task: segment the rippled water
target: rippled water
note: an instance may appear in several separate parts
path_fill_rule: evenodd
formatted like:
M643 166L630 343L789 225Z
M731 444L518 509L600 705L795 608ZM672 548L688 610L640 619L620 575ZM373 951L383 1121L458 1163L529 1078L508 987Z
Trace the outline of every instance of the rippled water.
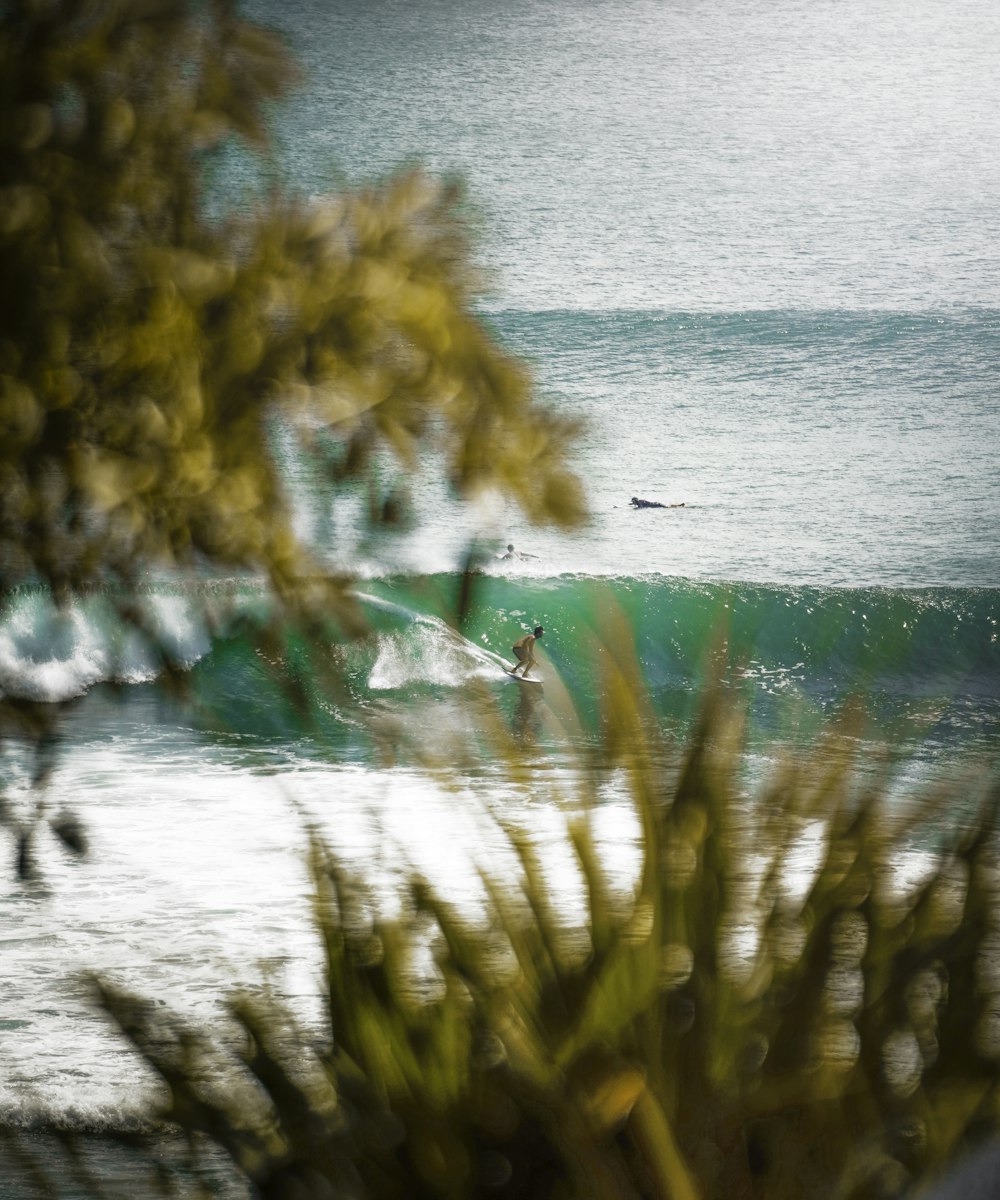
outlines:
M1000 409L996 381L1000 342L1000 161L992 150L1000 134L1000 10L987 0L815 4L792 0L665 4L652 0L486 3L296 2L278 20L310 71L306 88L276 120L280 164L302 192L322 194L334 180L371 181L414 159L464 177L481 223L481 257L494 273L486 310L505 343L534 362L542 394L591 423L578 460L596 515L591 529L569 542L524 529L509 510L487 530L501 545L530 538L547 571L660 572L789 583L998 585ZM396 561L413 570L448 569L483 516L457 512L434 490L421 497L424 532L396 549ZM622 509L634 494L687 505L692 511L638 521Z
M500 9L486 1L408 0L295 0L279 15L261 4L255 9L286 30L310 71L309 86L280 122L284 163L304 189L323 191L335 167L352 179L377 177L413 158L464 174L485 217L485 241L503 304L530 310L704 310L917 308L1000 304L998 255L1000 168L997 156L1000 12L989 0L923 1L726 0L713 4L651 0L516 0Z
M712 314L571 312L503 313L492 319L505 341L535 363L542 390L552 402L588 421L578 460L593 518L589 527L569 537L528 529L509 508L486 522L496 547L509 541L539 556L521 569L546 575L571 570L631 577L652 572L687 577L844 586L996 586L1000 581L1000 466L1000 405L996 398L996 365L1000 360L1000 314L967 311L936 314L783 311ZM398 561L413 571L458 561L464 542L484 515L459 512L437 488L418 492L422 529L393 548ZM628 506L633 495L685 507L635 511Z

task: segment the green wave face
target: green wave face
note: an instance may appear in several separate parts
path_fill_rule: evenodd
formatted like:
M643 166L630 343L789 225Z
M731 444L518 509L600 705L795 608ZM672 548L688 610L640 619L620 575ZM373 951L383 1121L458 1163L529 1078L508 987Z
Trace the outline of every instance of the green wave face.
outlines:
M726 636L733 659L744 661L747 672L785 672L806 682L848 689L888 686L919 692L939 684L948 686L962 679L996 691L1000 686L1000 592L994 589L830 589L702 582L672 578L592 580L576 577L546 579L483 576L475 585L473 604L463 631L469 640L507 655L511 641L538 623L545 625L543 648L560 669L587 678L584 664L589 642L616 612L626 619L651 687L697 685L702 679L702 659L716 638ZM453 610L460 583L458 576L436 576L425 580L399 579L372 584L371 593L413 613L446 617Z
M511 644L538 623L546 630L536 653L547 705L558 695L577 709L585 730L595 730L602 700L601 665L604 656L628 656L630 639L657 718L665 727L682 730L695 713L706 682L719 678L747 704L752 742L807 742L846 701L857 698L866 704L870 734L879 740L993 754L1000 745L1000 591L993 589L830 589L699 582L672 578L622 579L475 577L467 615L460 628L455 614L463 582L459 574L372 580L362 592L374 633L362 644L319 651L294 642L277 677L240 638L222 643L196 669L199 686L224 718L257 735L295 738L320 724L342 752L353 754L364 739L358 731L372 713L409 713L437 728L475 720L473 688L498 688L501 707L519 704L500 666L513 663ZM308 716L296 715L280 697L280 680L290 672L309 698ZM333 674L344 688L335 698L323 691Z
M247 637L245 622L267 606L263 592L249 584L235 589L225 598L230 624L215 618L214 637L198 614L203 599L169 587L147 597L148 615L176 660L189 665L194 694L212 733L268 744L362 761L371 756L370 726L393 721L440 735L489 721L475 696L485 690L509 717L523 702L502 667L513 664L512 642L536 625L545 626L537 654L545 708L576 709L585 738L598 729L607 658L636 659L655 720L680 734L693 717L706 683L719 679L747 706L752 742L762 747L773 741L803 745L853 697L865 702L871 738L951 755L995 754L1000 747L1000 590L987 588L853 589L703 582L671 577L624 578L472 576L463 622L456 615L467 579L455 573L369 580L361 594L373 632L359 644L305 642L288 632L282 651L267 657ZM0 624L0 689L36 700L63 700L113 682L133 694L154 690L158 664L128 632L116 627L110 605L98 595L67 613L56 613L40 593L24 592Z

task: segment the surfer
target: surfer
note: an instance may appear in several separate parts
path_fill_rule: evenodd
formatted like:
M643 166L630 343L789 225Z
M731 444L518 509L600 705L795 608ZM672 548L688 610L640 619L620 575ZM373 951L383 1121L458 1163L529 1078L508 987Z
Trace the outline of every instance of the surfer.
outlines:
M535 665L533 650L536 640L543 636L544 631L542 626L536 626L531 634L527 634L514 643L511 650L518 661L513 668L509 670L509 674L516 675L519 666L523 667L522 678L526 678L531 667Z
M533 559L538 557L535 555L515 550L514 544L507 544L506 553L499 556L502 561L508 561L518 559Z
M666 505L662 503L643 499L633 496L630 501L630 505L637 509L642 508L667 508L684 507L685 503L674 504Z

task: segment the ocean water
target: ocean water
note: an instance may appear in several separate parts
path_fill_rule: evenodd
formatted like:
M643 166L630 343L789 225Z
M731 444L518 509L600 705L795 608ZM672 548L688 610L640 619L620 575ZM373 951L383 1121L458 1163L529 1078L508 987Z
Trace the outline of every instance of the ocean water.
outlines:
M499 340L531 363L542 397L586 422L575 464L585 483L593 519L572 536L529 527L512 507L459 507L426 469L411 481L418 525L374 548L359 539L356 499L328 495L308 465L288 455L285 468L302 527L329 565L355 568L376 635L362 646L294 664L309 700L307 714L291 709L271 671L240 636L238 617L262 602L249 580L198 593L152 582L144 603L190 671L200 711L175 710L155 689L155 658L118 628L100 596L59 617L32 591L16 596L0 624L0 687L44 700L75 698L45 800L84 819L93 851L81 864L40 843L43 885L0 876L5 983L0 1021L0 1108L21 1115L36 1106L87 1126L113 1125L141 1107L154 1083L93 1009L84 972L97 969L200 1020L216 1020L227 988L259 979L259 963L296 1009L315 1017L319 957L309 926L304 827L311 820L389 905L402 877L419 869L472 912L482 900L476 865L508 870L499 818L540 840L559 901L571 917L582 902L562 833L574 803L574 751L592 744L602 694L591 651L611 612L629 617L658 725L679 743L697 706L712 640L729 635L737 690L749 709L748 788L783 754L807 754L812 737L858 692L869 706L864 748L904 747L903 786L990 770L1000 746L1000 396L1000 159L1000 9L985 0L799 2L795 0L444 2L297 0L276 11L257 0L243 11L281 27L308 70L302 92L274 116L275 171L303 195L376 180L409 161L466 178L490 285L479 307ZM611 873L626 882L636 865L635 821L612 776L599 779L598 832ZM512 784L479 735L492 706L535 756L537 782ZM512 640L540 621L545 627L537 698L499 672ZM33 803L27 759L12 745L1 760L8 805L27 818ZM466 554L475 545L482 564L462 634L450 628ZM449 790L416 766L411 746L453 766ZM345 684L334 696L319 690L319 675L333 664ZM234 166L222 164L220 186L243 184ZM632 495L678 507L633 510ZM498 558L509 541L529 558Z

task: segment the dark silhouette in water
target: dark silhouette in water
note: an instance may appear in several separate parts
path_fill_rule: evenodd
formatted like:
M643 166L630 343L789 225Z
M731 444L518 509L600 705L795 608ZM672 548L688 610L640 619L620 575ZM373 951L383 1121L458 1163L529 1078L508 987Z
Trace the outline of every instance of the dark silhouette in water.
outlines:
M684 507L685 503L666 505L662 503L643 499L633 496L630 501L631 506L637 508L667 508Z

